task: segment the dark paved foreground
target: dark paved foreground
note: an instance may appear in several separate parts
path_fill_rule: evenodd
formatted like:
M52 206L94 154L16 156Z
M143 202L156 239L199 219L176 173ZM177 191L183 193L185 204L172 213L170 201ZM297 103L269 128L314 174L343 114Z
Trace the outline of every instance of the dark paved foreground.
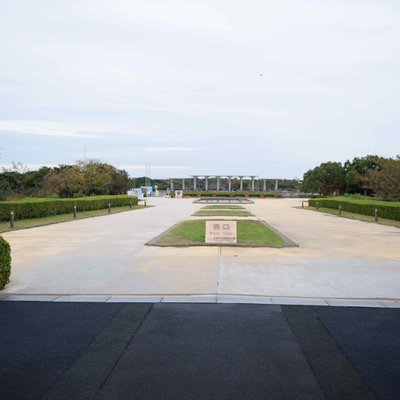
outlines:
M400 398L400 309L216 304L141 304L0 302L0 399L161 399L165 400L282 399L287 400L340 399L359 400Z

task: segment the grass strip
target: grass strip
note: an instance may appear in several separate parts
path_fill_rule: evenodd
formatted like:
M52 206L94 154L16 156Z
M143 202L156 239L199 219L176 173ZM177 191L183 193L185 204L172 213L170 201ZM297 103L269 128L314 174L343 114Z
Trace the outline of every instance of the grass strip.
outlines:
M237 220L237 230L238 242L239 244L254 245L283 245L287 242L275 232L259 221L243 221ZM205 243L205 220L199 221L184 221L159 239L159 243L167 243L172 245L176 244Z
M352 213L361 214L369 216L373 216L376 208L380 217L387 219L396 220L400 221L400 201L386 201L368 198L359 198L340 196L336 197L318 198L313 198L308 200L308 206L315 207L319 206L325 208L337 209L340 205L342 210Z
M233 209L235 210L240 209L244 209L244 207L237 205L210 205L208 206L202 207L202 209Z
M33 200L29 199L23 199L15 201L0 201L0 221L8 221L10 216L11 211L13 211L16 219L40 218L54 215L67 214L72 212L75 205L79 211L84 211L99 210L107 208L109 204L113 207L119 207L128 206L132 203L134 205L138 205L138 198L135 196L121 195L112 195L107 196L89 196L78 198L50 198L42 199L38 198Z
M13 229L11 229L8 222L0 222L0 233L13 231L18 230L59 223L73 221L74 219L72 213L68 214L63 214L46 217L29 219L17 220L15 221L15 225ZM77 216L76 220L108 215L108 209L102 209L100 210L96 210L77 212ZM114 214L129 211L140 209L145 207L142 205L132 206L131 210L129 206L115 207L111 209L111 214Z
M246 217L254 215L249 212L250 211L242 210L227 210L220 209L216 210L200 210L194 213L193 216L227 216Z
M374 217L362 214L353 213L346 211L341 210L341 215L339 215L339 211L331 208L324 208L320 207L319 210L315 207L308 206L303 209L314 211L317 211L333 215L344 218L357 220L367 222L371 222L383 225L392 226L400 228L400 221L382 218L379 217L377 222L375 222Z

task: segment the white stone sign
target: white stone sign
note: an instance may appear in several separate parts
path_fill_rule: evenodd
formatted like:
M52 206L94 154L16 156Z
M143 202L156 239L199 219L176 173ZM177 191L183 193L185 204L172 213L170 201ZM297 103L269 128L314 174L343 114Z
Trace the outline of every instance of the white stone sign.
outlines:
M175 193L175 198L178 199L182 199L183 197L183 191L179 190L176 190Z
M237 243L237 221L206 221L205 232L205 243L221 243L223 244L228 243Z

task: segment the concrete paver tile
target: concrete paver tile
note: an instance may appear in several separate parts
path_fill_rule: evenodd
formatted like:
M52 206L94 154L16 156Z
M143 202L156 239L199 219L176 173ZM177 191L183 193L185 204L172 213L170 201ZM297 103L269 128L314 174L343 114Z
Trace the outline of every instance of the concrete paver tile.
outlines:
M217 296L199 295L194 295L192 296L167 296L163 297L162 302L165 303L216 303L217 301Z
M272 297L272 304L289 305L310 305L323 306L327 306L326 300L322 299L299 298L292 298L276 297Z
M46 302L50 301L50 302L55 300L58 296L46 295L8 295L6 296L2 296L0 297L0 301L46 301Z
M126 303L154 303L161 302L162 298L163 297L142 296L112 296L106 301L109 303L121 302Z
M60 296L53 301L58 302L106 302L110 297L111 296L106 296L86 295L69 295L65 296Z
M400 308L400 301L379 301L379 303L383 304L385 307L390 308Z
M272 304L272 299L268 297L252 296L244 296L224 295L218 295L217 298L217 303L228 303L259 304Z
M326 300L330 306L337 306L356 307L383 307L383 306L379 301L371 300L346 299L328 299Z

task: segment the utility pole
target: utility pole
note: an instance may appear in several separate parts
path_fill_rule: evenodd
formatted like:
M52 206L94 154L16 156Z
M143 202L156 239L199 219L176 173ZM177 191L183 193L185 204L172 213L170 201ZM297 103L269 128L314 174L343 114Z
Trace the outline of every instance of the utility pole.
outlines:
M151 166L150 164L146 164L145 167L145 186L150 186L151 176Z

